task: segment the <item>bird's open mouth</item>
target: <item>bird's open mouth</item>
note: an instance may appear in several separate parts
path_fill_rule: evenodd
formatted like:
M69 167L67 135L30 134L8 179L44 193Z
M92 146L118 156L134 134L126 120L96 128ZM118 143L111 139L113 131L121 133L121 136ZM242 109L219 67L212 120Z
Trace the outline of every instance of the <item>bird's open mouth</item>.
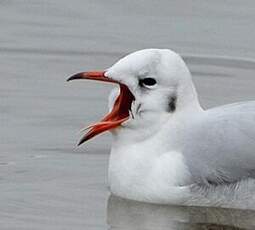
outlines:
M96 81L110 82L119 84L120 88L120 93L116 100L115 100L113 108L111 112L104 117L101 121L89 126L87 129L89 129L89 130L82 138L78 144L79 145L99 134L105 132L105 131L113 129L119 126L129 118L129 112L131 109L131 105L133 101L135 99L133 95L130 91L127 86L119 82L109 78L105 76L105 72L102 72L94 71L92 72L84 72L76 74L67 79L67 81L69 81L79 79L98 80Z

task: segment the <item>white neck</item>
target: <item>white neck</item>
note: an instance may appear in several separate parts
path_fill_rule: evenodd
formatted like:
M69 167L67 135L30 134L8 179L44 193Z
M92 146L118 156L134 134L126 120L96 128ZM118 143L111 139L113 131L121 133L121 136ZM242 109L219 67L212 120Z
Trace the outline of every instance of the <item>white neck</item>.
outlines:
M114 134L109 167L109 181L112 192L117 195L131 199L153 202L164 203L178 203L187 198L188 193L182 185L189 184L190 176L181 153L179 150L178 142L181 132L185 131L185 126L189 121L190 117L199 115L203 111L198 102L196 92L193 84L187 84L190 88L184 88L179 93L182 97L174 114L165 113L151 115L158 118L144 127L136 129L133 126L122 128ZM181 93L186 91L186 95ZM181 188L182 194L179 192Z

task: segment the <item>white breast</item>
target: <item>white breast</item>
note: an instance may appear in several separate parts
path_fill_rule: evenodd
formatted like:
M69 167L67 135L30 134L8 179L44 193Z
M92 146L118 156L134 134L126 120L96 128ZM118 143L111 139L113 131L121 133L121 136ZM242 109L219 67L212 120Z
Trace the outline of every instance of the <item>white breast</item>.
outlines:
M155 203L166 203L179 204L185 201L189 195L189 188L184 186L189 179L189 174L185 164L181 153L176 151L166 152L162 149L159 151L160 148L156 148L154 140L149 140L151 141L142 142L131 145L113 145L110 158L109 167L109 180L110 188L113 194L129 199L131 199Z

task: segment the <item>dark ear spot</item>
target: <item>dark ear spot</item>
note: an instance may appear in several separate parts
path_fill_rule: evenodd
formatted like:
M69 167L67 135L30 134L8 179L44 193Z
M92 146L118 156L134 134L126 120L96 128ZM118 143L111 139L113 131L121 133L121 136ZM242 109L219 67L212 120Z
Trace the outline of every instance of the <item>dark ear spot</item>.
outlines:
M168 108L168 112L172 112L171 113L175 111L176 109L176 105L177 99L176 95L172 96L171 96L169 101Z

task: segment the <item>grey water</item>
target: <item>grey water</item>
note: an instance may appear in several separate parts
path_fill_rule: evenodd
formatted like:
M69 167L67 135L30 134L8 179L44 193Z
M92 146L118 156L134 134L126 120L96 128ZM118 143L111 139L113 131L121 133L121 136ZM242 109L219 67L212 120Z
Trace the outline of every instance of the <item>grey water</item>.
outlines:
M207 108L232 102L255 99L255 13L255 2L251 0L224 0L208 1L202 0L142 1L58 0L0 0L0 188L0 229L36 229L156 229L255 229L255 211L216 208L180 207L153 205L124 200L110 196L107 186L107 169L111 138L109 133L96 138L79 148L75 147L80 135L79 130L85 126L100 119L107 110L107 96L113 86L89 82L65 82L67 77L80 71L105 69L126 54L142 48L171 48L182 55L191 70L203 107Z

